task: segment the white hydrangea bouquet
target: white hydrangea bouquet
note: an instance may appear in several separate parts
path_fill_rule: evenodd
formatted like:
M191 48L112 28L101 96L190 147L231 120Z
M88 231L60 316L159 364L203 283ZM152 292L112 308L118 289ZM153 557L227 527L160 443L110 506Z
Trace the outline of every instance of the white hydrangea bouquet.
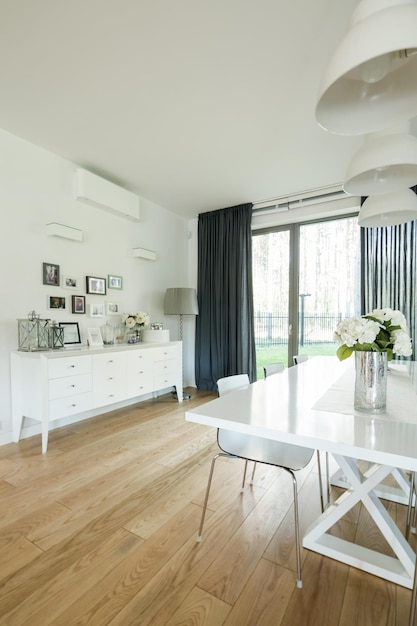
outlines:
M121 321L125 325L127 329L132 330L139 329L146 325L148 325L150 320L149 315L143 311L136 313L126 313L122 314Z
M336 354L341 361L349 357L355 351L387 352L387 357L390 361L395 353L400 356L410 356L412 352L411 341L404 316L400 311L389 308L374 309L371 313L361 316L357 316L340 321L335 329L334 340L340 344Z

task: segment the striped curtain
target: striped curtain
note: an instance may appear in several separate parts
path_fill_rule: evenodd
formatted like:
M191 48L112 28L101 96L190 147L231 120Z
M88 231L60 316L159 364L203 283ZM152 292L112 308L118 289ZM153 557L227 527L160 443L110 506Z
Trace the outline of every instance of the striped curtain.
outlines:
M375 228L362 228L362 264L363 313L367 313L373 309L387 307L400 310L405 316L413 342L413 360L415 356L415 346L417 342L416 308L417 286L417 220L396 226Z

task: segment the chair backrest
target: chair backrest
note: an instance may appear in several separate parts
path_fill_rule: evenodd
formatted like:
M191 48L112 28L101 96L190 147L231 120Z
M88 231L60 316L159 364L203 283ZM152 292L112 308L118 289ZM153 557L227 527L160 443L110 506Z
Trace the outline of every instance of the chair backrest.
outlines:
M249 385L249 378L247 374L240 374L238 375L233 375L219 379L217 382L218 392L219 396L223 395L244 386Z
M293 361L294 365L295 365L299 364L308 360L308 355L294 355L293 357Z
M284 363L280 362L276 363L274 363L265 365L263 368L264 372L264 376L265 378L270 375L283 372L285 368L284 367Z

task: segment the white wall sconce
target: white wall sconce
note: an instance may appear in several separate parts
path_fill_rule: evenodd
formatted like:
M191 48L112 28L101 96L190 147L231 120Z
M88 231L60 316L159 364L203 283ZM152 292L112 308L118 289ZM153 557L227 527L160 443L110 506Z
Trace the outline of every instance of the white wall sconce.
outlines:
M76 228L71 227L67 226L54 222L46 225L46 231L48 236L54 236L63 238L75 241L82 242L83 240L83 231Z
M143 259L155 261L157 257L156 252L138 247L139 248L133 248L132 253L134 258L143 258Z
M413 118L417 113L417 5L416 0L362 0L355 9L351 19L350 29L337 48L327 68L320 88L315 118L324 129L337 134L352 135L373 133L391 126L399 121Z

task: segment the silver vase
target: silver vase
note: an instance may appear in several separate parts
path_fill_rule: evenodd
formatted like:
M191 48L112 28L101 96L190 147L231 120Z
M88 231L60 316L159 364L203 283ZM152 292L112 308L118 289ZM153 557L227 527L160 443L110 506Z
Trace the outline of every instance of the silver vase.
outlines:
M387 371L387 352L375 352L355 351L355 382L354 405L355 410L370 413L383 413L386 409Z

